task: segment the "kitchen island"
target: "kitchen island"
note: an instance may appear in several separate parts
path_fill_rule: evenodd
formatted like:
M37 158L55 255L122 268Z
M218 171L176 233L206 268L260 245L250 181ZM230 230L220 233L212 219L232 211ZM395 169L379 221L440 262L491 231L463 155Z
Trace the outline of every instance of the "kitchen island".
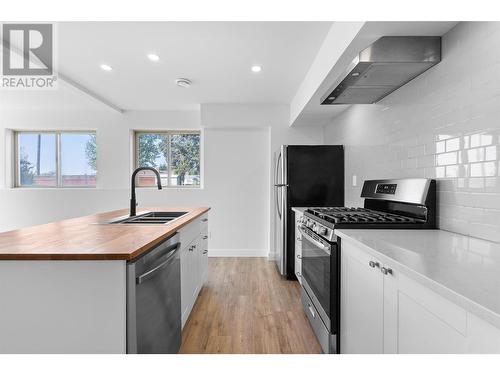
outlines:
M206 276L208 208L153 207L141 211L182 212L186 214L166 224L107 224L128 214L126 210L113 211L0 233L0 353L127 353L127 262L138 258L177 232L180 236L181 248L180 252L182 305L182 325L186 321Z

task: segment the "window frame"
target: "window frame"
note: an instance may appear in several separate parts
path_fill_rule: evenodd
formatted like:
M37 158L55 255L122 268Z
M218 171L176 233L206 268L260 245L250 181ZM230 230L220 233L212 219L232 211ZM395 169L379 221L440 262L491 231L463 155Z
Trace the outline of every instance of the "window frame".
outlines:
M139 129L133 131L133 169L138 168L138 163L139 147L138 136L144 134L175 135L182 135L186 134L197 135L200 137L199 155L200 155L200 169L199 171L200 181L199 185L171 185L170 179L172 175L171 166L171 161L172 157L171 148L169 142L168 163L167 161L168 169L168 176L167 180L168 184L161 186L165 189L203 189L204 185L203 162L203 131L198 129L192 129L178 130L174 129L148 130ZM138 188L154 189L156 186L135 186Z
M96 182L95 186L66 186L62 185L61 160L61 134L90 134L95 135L97 140L97 130L13 130L13 140L14 144L13 151L14 155L13 159L14 163L14 182L13 187L17 189L96 189L98 184L98 170L96 170ZM19 134L51 134L55 135L55 164L57 185L53 186L21 185L20 180L21 176L20 171L19 138Z

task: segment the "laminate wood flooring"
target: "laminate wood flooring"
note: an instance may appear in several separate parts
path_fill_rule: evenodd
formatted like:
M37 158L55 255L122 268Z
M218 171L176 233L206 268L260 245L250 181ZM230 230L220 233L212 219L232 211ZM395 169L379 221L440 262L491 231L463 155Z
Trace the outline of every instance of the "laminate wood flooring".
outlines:
M274 263L264 258L209 258L209 279L201 291L183 331L180 353L232 354L241 353L289 353L293 354L308 353L321 353L321 349L302 309L300 298L300 286L298 282L285 280L280 277Z

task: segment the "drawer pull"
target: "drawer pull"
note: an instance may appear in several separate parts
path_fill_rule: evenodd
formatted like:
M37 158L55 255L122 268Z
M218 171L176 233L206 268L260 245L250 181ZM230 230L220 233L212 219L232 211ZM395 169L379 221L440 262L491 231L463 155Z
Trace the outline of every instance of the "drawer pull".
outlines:
M204 237L203 235L203 238L204 240L209 238L208 237L206 234Z
M302 258L302 256L298 254L296 257L298 257L296 258L301 260Z
M301 278L301 276L302 276L300 272L296 272L296 276L299 278Z
M208 252L208 250L206 250L202 253L205 254L209 253Z
M207 222L208 220L208 218L205 218L200 221L204 222Z
M380 266L381 265L377 262L371 261L369 261L369 266L373 268L379 268Z
M381 268L381 272L385 275L391 274L392 276L393 272L391 268L387 268L383 267Z

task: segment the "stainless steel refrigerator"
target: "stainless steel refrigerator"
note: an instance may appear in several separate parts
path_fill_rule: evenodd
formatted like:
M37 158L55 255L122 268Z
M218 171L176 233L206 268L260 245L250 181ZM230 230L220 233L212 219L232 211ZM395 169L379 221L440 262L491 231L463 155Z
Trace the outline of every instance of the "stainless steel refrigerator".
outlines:
M344 147L339 145L325 146L293 145L282 145L274 154L275 171L274 180L274 193L275 253L276 261L280 274L288 279L295 279L294 262L295 228L292 207L321 207L344 206Z

